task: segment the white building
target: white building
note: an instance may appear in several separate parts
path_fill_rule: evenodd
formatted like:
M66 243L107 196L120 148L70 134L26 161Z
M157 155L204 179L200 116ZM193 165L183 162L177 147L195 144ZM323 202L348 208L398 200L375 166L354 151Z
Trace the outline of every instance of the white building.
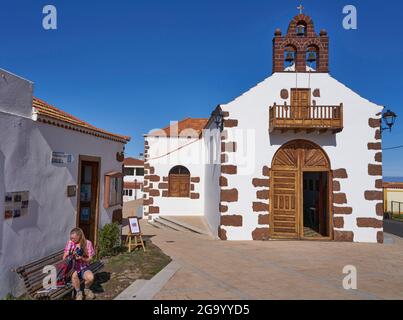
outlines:
M124 163L124 196L123 198L124 202L127 202L140 199L143 199L144 170L144 161L136 158L128 157L130 158L125 158Z
M328 69L329 39L325 29L316 34L311 17L301 14L291 20L286 36L277 28L273 42L273 74L231 102L218 106L209 119L186 119L165 129L145 135L145 213L151 219L163 215L203 216L212 233L225 240L307 239L364 242L383 242L382 158L380 126L383 107L363 98L332 77Z
M131 139L99 129L59 109L33 97L33 83L0 69L0 213L0 297L4 297L7 293L20 294L21 284L13 269L63 249L72 228L78 226L84 230L88 238L97 246L97 235L100 227L121 216L123 179L122 168L124 146Z

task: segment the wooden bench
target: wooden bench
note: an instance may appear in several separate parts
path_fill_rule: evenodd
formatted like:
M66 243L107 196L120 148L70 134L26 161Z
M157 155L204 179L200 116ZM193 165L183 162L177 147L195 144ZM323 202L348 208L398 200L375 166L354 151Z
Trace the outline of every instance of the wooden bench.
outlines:
M71 286L67 286L53 290L48 293L37 293L43 290L43 279L48 275L43 272L44 267L50 265L57 266L62 260L64 252L62 250L41 259L28 264L17 269L14 271L23 279L26 289L27 293L31 299L37 299L56 300L62 298L73 291L73 288ZM104 265L102 261L96 261L91 264L89 268L94 274L101 270Z

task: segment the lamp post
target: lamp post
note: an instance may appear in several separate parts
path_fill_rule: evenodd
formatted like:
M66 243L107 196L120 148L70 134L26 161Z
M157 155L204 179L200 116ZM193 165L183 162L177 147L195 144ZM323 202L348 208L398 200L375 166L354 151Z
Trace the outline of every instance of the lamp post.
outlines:
M135 200L137 200L137 179L135 179L134 182L134 188L135 196Z
M392 111L388 109L382 116L382 118L386 125L386 127L382 127L382 123L381 126L381 132L383 132L385 130L389 130L390 133L396 121L397 115Z

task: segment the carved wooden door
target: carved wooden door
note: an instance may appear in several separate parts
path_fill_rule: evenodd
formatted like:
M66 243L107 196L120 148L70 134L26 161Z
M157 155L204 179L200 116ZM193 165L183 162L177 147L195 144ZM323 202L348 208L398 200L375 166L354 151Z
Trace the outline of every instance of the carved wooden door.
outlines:
M292 144L283 147L278 151L272 163L271 186L271 195L270 202L271 206L270 215L270 236L273 238L281 238L294 239L299 237L299 197L298 199L299 190L298 186L299 180L299 167L298 163L299 159L299 144Z
M298 239L303 236L303 214L302 210L303 202L303 196L302 177L304 171L313 171L326 172L330 171L330 167L328 159L323 150L318 146L306 140L295 140L286 144L279 149L273 159L270 180L270 237L276 239Z
M272 184L273 188L272 193L272 215L271 236L274 238L284 238L291 239L300 237L299 236L298 202L297 193L298 185L298 171L290 170L280 171L282 170L274 170L272 176Z

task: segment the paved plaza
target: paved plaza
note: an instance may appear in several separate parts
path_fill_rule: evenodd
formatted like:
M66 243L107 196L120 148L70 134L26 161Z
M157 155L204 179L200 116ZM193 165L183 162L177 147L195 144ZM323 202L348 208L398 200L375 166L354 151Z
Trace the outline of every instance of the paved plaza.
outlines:
M152 241L180 265L179 269L153 299L204 300L227 299L403 299L403 239L388 235L388 241L385 245L329 242L264 241L234 242L212 240L206 236L187 232L179 232L167 229L153 227L143 222L143 234L152 236ZM343 290L342 282L345 275L342 269L347 265L354 265L358 271L358 290Z

